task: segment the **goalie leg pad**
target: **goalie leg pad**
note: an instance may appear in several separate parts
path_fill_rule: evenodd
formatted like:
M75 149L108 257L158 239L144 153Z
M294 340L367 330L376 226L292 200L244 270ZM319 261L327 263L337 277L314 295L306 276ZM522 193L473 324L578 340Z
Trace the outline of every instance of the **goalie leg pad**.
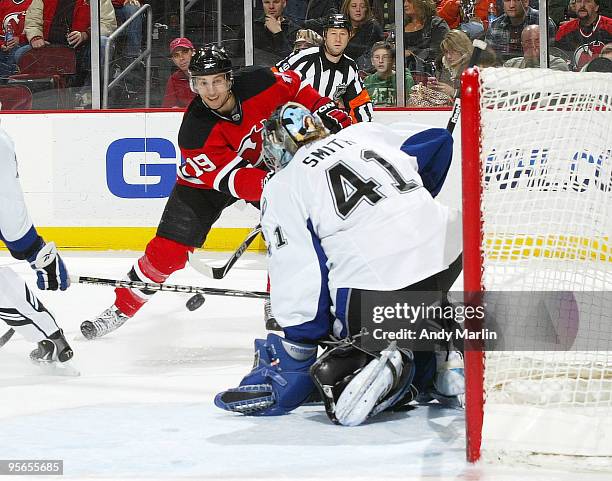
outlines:
M215 405L222 409L247 415L266 416L283 415L298 407L307 399L314 389L314 385L309 374L309 369L316 360L317 346L293 342L274 334L269 334L266 340L256 339L255 344L255 363L252 371L244 377L238 387L229 389L215 396Z
M334 347L318 360L311 370L311 374L324 400L328 416L333 423L351 426L361 424L364 420L398 404L411 401L415 395L411 390L411 381L414 374L414 366L411 353L399 350L393 345L378 356L363 351L350 344Z

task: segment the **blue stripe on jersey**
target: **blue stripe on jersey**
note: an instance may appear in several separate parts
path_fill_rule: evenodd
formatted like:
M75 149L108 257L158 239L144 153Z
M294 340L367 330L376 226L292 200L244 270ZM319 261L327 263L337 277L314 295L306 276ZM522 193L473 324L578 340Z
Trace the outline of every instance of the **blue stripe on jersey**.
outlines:
M348 335L348 325L346 317L347 313L348 300L349 296L350 290L349 288L339 288L337 291L335 307L335 317L341 321L343 327L338 337L343 338Z
M307 219L307 227L311 235L312 244L317 256L321 275L320 280L321 284L318 302L317 312L313 320L304 323L300 325L284 328L285 337L290 340L298 342L303 342L316 341L323 338L327 338L329 334L332 317L330 311L331 302L328 284L328 278L327 257L323 250L319 239L314 230L311 220Z
M425 188L435 197L440 191L446 178L452 160L453 148L453 140L452 136L446 129L438 128L432 128L420 132L412 136L405 140L401 147L402 151L412 156L416 157L418 165L418 172L422 179Z
M35 227L34 228L33 224L26 234L21 238L14 241L7 241L4 237L0 231L0 238L6 245L9 250L15 257L20 259L19 254L24 253L30 249L39 237ZM14 254L18 255L16 256Z

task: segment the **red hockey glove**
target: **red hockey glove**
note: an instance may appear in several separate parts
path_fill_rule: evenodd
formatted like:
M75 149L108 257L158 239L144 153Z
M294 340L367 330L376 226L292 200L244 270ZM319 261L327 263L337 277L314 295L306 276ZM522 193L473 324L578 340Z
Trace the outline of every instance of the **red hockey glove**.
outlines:
M314 110L316 114L318 114L326 128L332 133L336 133L352 124L352 120L350 116L336 105L331 99L325 97L320 100L325 103Z

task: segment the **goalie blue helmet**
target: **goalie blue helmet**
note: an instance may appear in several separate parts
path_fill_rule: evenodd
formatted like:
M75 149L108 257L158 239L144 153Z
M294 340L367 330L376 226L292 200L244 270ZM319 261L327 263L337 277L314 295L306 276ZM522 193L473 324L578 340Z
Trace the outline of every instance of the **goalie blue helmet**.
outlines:
M294 102L290 102L276 109L266 122L263 134L263 142L264 154L266 163L271 170L278 171L285 167L291 160L299 148L316 140L326 137L329 133L318 116L312 113L302 105Z

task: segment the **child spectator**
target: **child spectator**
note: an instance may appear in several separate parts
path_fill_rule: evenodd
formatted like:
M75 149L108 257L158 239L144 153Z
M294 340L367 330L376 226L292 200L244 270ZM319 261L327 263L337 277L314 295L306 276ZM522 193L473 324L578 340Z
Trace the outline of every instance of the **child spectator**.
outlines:
M365 78L364 83L372 101L375 106L393 106L397 105L395 66L395 48L390 44L382 41L375 44L372 49L371 60L372 64L376 71L372 74ZM414 83L413 79L408 70L405 70L405 91L409 92Z
M195 52L194 46L190 40L186 38L175 38L171 42L169 47L172 61L176 66L179 69L171 75L167 83L164 98L162 102L162 107L167 108L184 108L189 105L196 94L191 90L188 70L191 59Z

